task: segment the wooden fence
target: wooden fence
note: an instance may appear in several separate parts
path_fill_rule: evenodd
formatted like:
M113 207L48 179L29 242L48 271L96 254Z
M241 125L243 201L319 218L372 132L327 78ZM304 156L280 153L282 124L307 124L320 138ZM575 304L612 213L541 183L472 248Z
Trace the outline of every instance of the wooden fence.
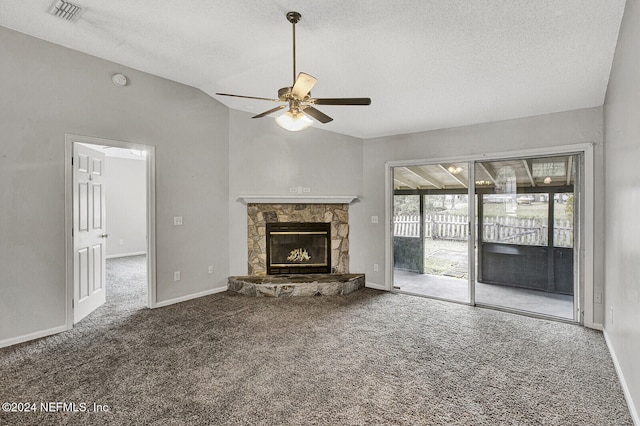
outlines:
M483 222L483 242L500 242L513 244L546 246L548 242L548 230L545 221L538 219L528 219L500 216L485 216ZM426 214L425 219L425 238L447 240L466 240L469 232L469 226L468 215ZM403 216L394 216L394 236L420 237L420 215L405 215ZM569 220L554 220L554 247L573 247L573 223Z

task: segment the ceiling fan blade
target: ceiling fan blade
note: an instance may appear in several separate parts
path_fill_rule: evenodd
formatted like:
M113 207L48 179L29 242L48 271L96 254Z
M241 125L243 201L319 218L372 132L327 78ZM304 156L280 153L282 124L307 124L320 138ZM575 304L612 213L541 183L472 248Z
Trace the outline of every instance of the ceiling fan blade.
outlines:
M325 124L333 120L334 119L311 106L306 106L304 107L303 108L303 112L314 118L320 122L324 124Z
M371 105L371 98L315 98L308 101L317 105Z
M281 102L281 100L277 99L266 98L258 97L247 96L230 94L220 93L216 93L216 95L227 96L234 97L251 99L264 100L268 101Z
M280 105L274 108L257 115L256 115L251 118L261 118L268 115L280 110L286 107L286 105Z
M305 98L316 83L317 79L303 72L300 72L293 86L291 93L294 98L301 100Z

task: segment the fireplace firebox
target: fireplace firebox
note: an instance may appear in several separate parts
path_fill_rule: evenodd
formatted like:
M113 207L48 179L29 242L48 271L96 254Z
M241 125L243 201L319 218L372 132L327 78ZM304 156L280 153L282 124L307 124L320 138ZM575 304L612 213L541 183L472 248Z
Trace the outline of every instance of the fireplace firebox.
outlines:
M286 274L302 274L331 273L331 224L318 222L289 222L285 223L266 223L266 242L267 274L271 275Z

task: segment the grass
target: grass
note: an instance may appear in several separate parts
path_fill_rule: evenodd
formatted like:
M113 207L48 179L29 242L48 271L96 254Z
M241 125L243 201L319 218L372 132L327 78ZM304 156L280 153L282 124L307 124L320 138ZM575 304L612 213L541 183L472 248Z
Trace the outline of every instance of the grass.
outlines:
M439 240L425 239L425 274L441 275L455 266L460 262L453 260L448 260L430 256L441 250L455 251L465 253L467 252L467 243L464 241ZM465 273L463 277L468 276Z

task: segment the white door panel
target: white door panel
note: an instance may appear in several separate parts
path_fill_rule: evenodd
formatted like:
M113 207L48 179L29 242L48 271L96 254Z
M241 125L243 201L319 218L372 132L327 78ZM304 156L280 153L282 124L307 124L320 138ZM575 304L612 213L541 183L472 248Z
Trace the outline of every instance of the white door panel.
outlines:
M105 247L106 241L105 194L103 183L104 154L80 144L74 143L73 148L74 159L73 164L73 198L74 270L74 323L78 322L106 302L105 277L106 252Z

